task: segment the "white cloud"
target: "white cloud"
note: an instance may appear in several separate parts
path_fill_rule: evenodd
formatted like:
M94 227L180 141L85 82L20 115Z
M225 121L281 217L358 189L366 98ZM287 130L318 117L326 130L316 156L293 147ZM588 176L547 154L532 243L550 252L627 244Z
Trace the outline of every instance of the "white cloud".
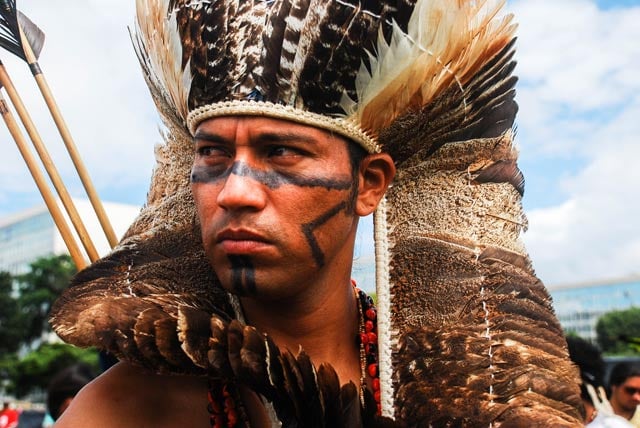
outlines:
M567 159L580 157L585 167L570 175L555 172L565 177L556 186L568 196L560 205L529 211L530 231L524 237L539 276L549 284L620 277L640 272L640 201L637 187L640 180L640 171L636 166L640 153L637 137L640 133L640 82L634 75L640 68L640 28L636 25L640 17L640 7L621 9L599 10L592 1L580 0L545 1L516 1L512 6L520 23L518 60L518 73L523 81L517 97L522 108L519 115L521 154L532 158L537 155Z

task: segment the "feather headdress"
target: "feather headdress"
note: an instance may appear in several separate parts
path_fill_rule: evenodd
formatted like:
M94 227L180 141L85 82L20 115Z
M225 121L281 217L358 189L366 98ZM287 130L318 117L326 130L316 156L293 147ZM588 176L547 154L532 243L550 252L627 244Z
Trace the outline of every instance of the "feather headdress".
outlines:
M151 92L167 126L166 145L160 148L147 206L114 253L77 275L74 286L55 304L51 321L62 339L81 345L97 345L126 359L162 371L196 373L237 379L281 404L275 409L282 420L300 424L310 415L324 414L309 420L324 421L350 407L352 394L335 386L335 374L327 366L316 370L305 356L282 356L272 343L235 324L233 308L209 267L197 239L198 225L188 179L192 160L190 134L206 118L229 115L261 115L301 122L342 134L369 150L389 152L399 169L393 185L375 214L380 376L383 414L411 426L577 426L579 399L576 374L568 359L565 342L545 288L536 277L518 234L527 226L520 202L524 184L512 143L516 104L514 100L514 23L502 10L504 1L426 0L370 1L338 0L137 0L138 19L133 39ZM301 389L291 389L291 382L274 383L273 372L296 382Z

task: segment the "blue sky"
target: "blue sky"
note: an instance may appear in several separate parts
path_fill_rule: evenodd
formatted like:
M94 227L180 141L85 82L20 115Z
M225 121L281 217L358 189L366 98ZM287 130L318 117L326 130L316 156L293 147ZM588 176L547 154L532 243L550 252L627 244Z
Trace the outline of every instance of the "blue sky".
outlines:
M519 82L517 97L519 104L517 144L520 150L520 165L527 179L524 203L529 219L530 229L523 237L540 277L549 285L640 274L640 201L638 188L640 173L635 161L640 157L640 79L636 78L640 70L640 1L568 0L509 0L507 6L519 22L517 52ZM143 205L153 165L153 145L160 143L159 122L134 55L126 27L132 23L135 2L128 0L31 0L18 5L48 36L39 61L101 196L104 200ZM72 194L81 197L83 193L26 66L6 52L0 55L70 188ZM0 143L3 147L0 171L0 217L41 203L41 199L7 131L0 126ZM369 248L368 240L361 238L361 248ZM360 259L366 263L369 255L365 249Z

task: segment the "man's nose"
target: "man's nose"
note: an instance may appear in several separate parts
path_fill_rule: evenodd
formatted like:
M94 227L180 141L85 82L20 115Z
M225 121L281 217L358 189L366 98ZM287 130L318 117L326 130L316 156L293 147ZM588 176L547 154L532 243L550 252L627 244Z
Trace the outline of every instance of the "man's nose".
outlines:
M264 208L266 203L265 185L256 179L256 174L251 174L252 168L244 163L239 162L234 164L230 173L226 179L217 199L218 205L226 209L233 210L243 209L260 210Z

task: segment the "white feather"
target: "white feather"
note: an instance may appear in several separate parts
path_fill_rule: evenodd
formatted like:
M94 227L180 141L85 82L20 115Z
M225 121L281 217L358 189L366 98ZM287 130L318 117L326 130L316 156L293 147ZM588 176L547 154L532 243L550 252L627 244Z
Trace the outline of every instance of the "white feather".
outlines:
M476 64L475 60L489 49L495 41L504 36L511 36L515 29L515 25L509 25L511 16L500 19L496 18L506 0L482 0L476 1L454 0L418 0L408 23L406 34L393 22L391 40L388 44L380 30L375 54L369 54L370 72L362 66L356 78L357 102L344 96L341 105L350 120L362 124L365 129L375 134L399 115L408 109L419 94L424 105L452 84L462 87L463 77Z
M137 0L137 9L136 36L144 51L144 59L147 63L150 73L149 78L160 93L168 107L176 112L181 120L186 123L186 119L188 112L188 96L192 81L191 72L189 62L182 70L182 46L177 26L177 21L174 13L167 19L169 0Z

